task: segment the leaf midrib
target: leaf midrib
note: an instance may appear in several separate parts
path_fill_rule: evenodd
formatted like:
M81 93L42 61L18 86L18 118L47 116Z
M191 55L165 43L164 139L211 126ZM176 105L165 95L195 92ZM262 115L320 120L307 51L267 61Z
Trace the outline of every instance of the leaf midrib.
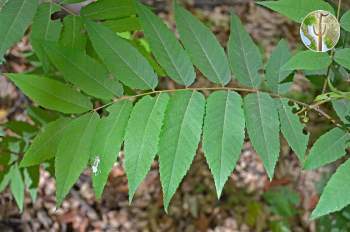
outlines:
M12 32L13 28L12 28L15 23L17 23L18 18L22 13L22 11L25 5L27 0L24 0L19 10L18 11L18 15L17 13L14 19L11 23L4 37L2 45L0 50L1 52L4 48L5 43L6 45L5 41L6 41L8 36L11 30Z
M238 29L238 35L240 45L238 49L243 53L244 67L246 70L248 74L250 83L251 83L251 87L255 88L256 87L253 82L252 75L251 71L250 73L250 68L248 66L248 62L245 46L242 40L243 39L242 36L243 36L241 32L240 33ZM239 28L241 25L240 26L238 21L236 24L237 28ZM244 30L243 28L240 29Z
M220 79L220 76L210 57L207 52L203 47L202 41L201 41L197 35L192 29L188 23L188 21L187 20L183 20L184 24L185 25L187 26L194 36L194 37L199 44L202 51L205 55L207 62L208 60L209 66L214 72L216 76L216 79L219 83L224 84L224 81Z
M303 148L303 144L301 143L299 139L296 139L299 137L296 132L295 129L296 129L293 125L292 127L292 122L290 118L289 117L288 112L282 101L281 102L280 104L283 110L285 116L289 124L291 129L292 129L293 136L298 145L298 148L301 149ZM299 155L303 155L305 154L301 154ZM296 153L298 152L296 151L295 151Z
M110 129L108 133L107 134L109 135L105 137L107 138L111 138L111 136L115 130L116 127L118 126L121 115L125 112L123 112L125 108L128 105L126 104L128 103L124 102L120 110L116 119L112 124L111 131ZM106 152L106 148L109 141L108 139L105 139L103 147L103 151Z
M79 141L78 146L76 146L73 153L75 154L81 149L77 149L81 147L82 141L86 134L87 129L90 127L91 120L93 119L94 115L94 113L92 113L90 118L88 122L84 128L82 135L83 133L83 135L78 138L80 138ZM69 164L71 164L68 168L68 174L65 179L64 177L64 182L62 190L59 194L59 199L63 199L62 194L67 187L66 184L67 184L67 180L71 178L71 173L72 167L75 165L71 165L76 162L69 162ZM77 155L76 155L71 158L75 161L77 157Z
M54 131L53 135L52 135L47 139L42 142L38 147L37 149L33 149L35 150L31 152L34 153L35 153L43 147L50 143L51 141L56 139L55 135L56 136L59 135L69 124L70 123L65 123L67 124L64 124L55 131ZM61 124L63 122L62 120Z
M321 151L322 154L329 153L329 150L332 150L333 147L338 147L336 146L338 143L342 143L340 144L344 143L343 139L345 138L343 137L348 137L349 135L348 133L344 133L344 135L343 135L338 139L330 146L327 146L325 150ZM316 159L321 163L322 163L322 159ZM322 158L322 156L318 155L317 158ZM345 149L344 152L345 153L346 153ZM316 165L311 165L314 166Z
M260 122L263 138L264 139L263 144L264 149L266 152L268 162L269 166L270 169L271 167L270 168L271 161L270 156L270 152L267 145L268 141L266 137L265 129L264 125L266 124L264 122L263 124L262 116L261 101L260 97L260 93L258 91L257 94L257 105L259 113L257 118Z
M180 129L180 133L178 135L176 139L176 148L174 154L173 160L171 168L171 174L169 180L167 184L167 188L165 188L166 190L165 198L168 202L170 200L169 197L170 192L169 191L169 185L171 184L174 174L174 166L175 162L173 162L177 159L178 153L179 141L181 136L183 132L183 127L185 119L188 113L188 109L190 105L194 95L195 91L193 91L191 95L185 110L185 113L181 121Z
M44 40L48 40L48 33L52 24L50 23L54 23L51 20L52 11L53 7L53 4L49 3L50 4L49 9L49 13L47 19L47 25L44 36Z
M91 107L89 107L86 105L82 105L79 103L75 102L71 102L64 98L61 98L53 94L49 91L45 90L47 89L40 88L34 85L29 82L21 80L23 84L24 82L32 88L41 91L59 101L62 101L72 106L72 105L76 107L82 108L82 109L86 110ZM56 85L59 83L55 84ZM77 93L78 95L78 92ZM79 100L80 102L80 99Z
M155 32L157 36L160 41L162 46L167 54L171 62L171 64L175 70L177 74L180 78L183 83L187 86L188 84L183 78L182 74L181 73L176 65L174 60L167 47L166 45L165 47L165 43L160 35L158 30L156 30L155 25L151 22L153 21L149 19L147 13L144 12L143 14L147 20L150 24L152 28Z
M229 92L226 92L225 107L224 112L224 116L222 129L221 146L220 157L219 155L220 162L219 169L220 174L218 186L221 190L222 180L222 166L224 166L223 163L223 152L224 142L224 138L226 134L225 131L226 133L225 127L226 129L227 112L228 102L229 96Z
M89 77L89 79L94 81L96 83L103 89L107 92L111 94L111 95L115 95L109 89L105 87L99 78L94 78L94 76L90 74L92 73L87 72L87 70L82 68L81 66L76 64L77 63L73 61L62 52L60 50L56 49L55 49L57 53L70 63L72 66L76 68L88 77ZM83 57L87 60L90 60L90 57L83 55L82 56ZM95 92L94 90L90 89L89 92ZM93 65L98 66L100 65L96 63ZM101 94L93 93L100 96L101 96ZM95 70L97 70L96 68ZM101 76L103 76L102 74ZM106 79L105 77L104 79Z
M134 169L132 173L135 174L137 169L138 169L139 162L142 156L141 151L143 151L145 136L145 132L149 130L149 124L151 120L150 120L153 113L156 108L158 102L160 97L160 95L158 95L157 98L154 103L152 107L152 109L147 119L147 121L142 133L143 136L142 137L141 145L138 150L138 154L137 158L136 163L133 167L134 167ZM134 183L136 176L137 175L132 175L132 181L129 182ZM135 187L134 185L133 187Z

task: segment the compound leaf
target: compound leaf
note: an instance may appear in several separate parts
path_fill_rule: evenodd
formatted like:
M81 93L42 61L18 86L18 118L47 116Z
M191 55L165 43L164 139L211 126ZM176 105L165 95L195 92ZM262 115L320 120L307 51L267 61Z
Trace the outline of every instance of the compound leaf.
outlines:
M188 86L192 84L195 78L195 74L194 69L189 57L171 30L164 24L160 18L156 16L153 12L146 7L141 4L137 4L137 11L139 15L141 25L144 31L146 38L150 45L152 51L158 62L162 66L169 76L179 84L183 85Z
M316 141L311 149L309 154L305 162L304 167L306 169L315 169L334 161L340 158L346 154L345 150L349 141L350 137L348 133L343 130L339 128L334 128L323 135Z
M124 39L120 37L106 27L91 21L86 21L86 28L95 50L101 59L105 64L111 73L119 80L129 87L146 90L155 88L158 82L157 77L148 61L140 53L140 52Z
M70 87L58 81L49 78L26 74L6 74L27 96L40 105L48 109L59 111L65 113L82 113L91 109L92 105L89 99L80 93L76 91Z
M238 93L229 91L219 91L211 94L207 100L206 111L204 122L203 135L203 150L209 166L214 178L218 199L220 196L223 188L230 174L231 174L240 155L245 135L245 124L244 113L242 107L242 99Z
M212 32L189 12L183 8L176 4L175 5L175 13L177 28L180 34L182 43L183 43L185 48L188 52L193 62L204 75L211 81L218 84L225 85L231 80L231 74L227 58L224 50Z
M94 162L93 167L93 172L92 177L94 190L98 199L101 197L106 181L107 183L108 176L113 166L116 161L120 148L123 141L125 129L132 109L132 105L130 101L123 100L107 108L109 115L101 119L98 123L93 142L93 149L91 159Z
M279 154L280 150L279 131L280 126L278 116L278 110L274 100L266 93L258 92L251 94L247 95L244 99L244 107L247 129L251 142L253 146L262 159L265 167L271 180L273 178L274 170Z
M154 158L158 151L158 146L161 129L162 126L166 108L170 97L166 94L161 94L153 98L148 96L143 98L138 102L136 104L131 114L126 131L124 147L125 153L125 166L128 179L129 193L129 201L131 202L133 196L137 189L137 188L144 178L149 170Z
M163 197L164 207L166 212L171 199L181 181L186 174L196 153L202 129L205 104L205 100L202 94L195 91L183 91L172 94L170 98L164 121L164 124L161 135L159 145L160 176L163 192Z
M228 44L228 56L232 72L237 80L242 84L248 86L252 88L258 88L261 82L261 79L258 72L262 67L262 57L260 51L244 28L238 16L232 13L231 18L231 32Z
M94 112L82 116L76 119L72 120L62 134L62 138L58 146L55 161L56 190L56 204L59 206L70 189L77 180L88 163L92 150L94 136L99 118L98 114Z

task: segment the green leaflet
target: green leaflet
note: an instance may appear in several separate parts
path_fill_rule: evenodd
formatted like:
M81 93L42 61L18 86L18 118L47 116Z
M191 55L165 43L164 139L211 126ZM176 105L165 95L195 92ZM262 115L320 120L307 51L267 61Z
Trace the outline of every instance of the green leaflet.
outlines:
M270 58L266 66L266 74L265 78L269 87L272 91L276 93L280 93L283 87L280 83L286 79L292 72L293 71L288 71L282 70L282 66L291 58L291 53L289 50L288 45L286 41L282 39L278 44L277 46L272 53Z
M348 32L350 32L350 10L348 10L342 17L340 21L341 27Z
M8 186L10 182L11 174L10 169L9 171L9 167L8 167L0 173L0 192L3 192Z
M0 63L2 63L2 59L7 49L9 49L13 44L21 39L25 31L32 21L37 9L38 5L38 0L13 0L7 2L0 12L0 33L1 37L0 42Z
M334 175L330 179L325 187L318 203L311 215L311 219L314 219L332 212L340 210L349 204L350 204L350 187L349 183L350 179L350 162L349 158L346 162L339 167Z
M330 57L327 53L314 52L309 50L305 51L301 51L295 54L281 69L286 71L289 70L291 71L296 70L307 70L312 71L325 69L330 65L332 61Z
M277 100L279 116L281 127L281 131L288 143L296 154L302 164L304 162L305 154L307 147L309 139L309 134L303 134L303 130L305 126L300 121L299 117L293 113L293 107L289 106L287 99L280 99L282 100Z
M54 20L56 21L51 20L51 15L55 12L61 10L58 6L51 3L44 3L39 6L36 14L33 21L30 39L31 44L35 52L43 66L44 71L47 72L49 71L50 64L47 56L44 50L43 45L44 41L57 42L59 38L62 26L61 22L58 20Z
M229 176L232 172L240 155L245 135L245 124L244 113L242 107L242 99L238 93L229 91L218 91L211 94L207 100L206 111L204 122L203 135L203 150L209 166L214 178L218 198L220 197L223 188Z
M124 146L125 154L125 166L128 179L129 193L129 202L131 202L135 192L136 192L137 188L144 178L149 170L154 158L158 151L158 143L166 108L170 97L166 94L161 94L153 98L148 96L142 98L141 100L137 102L132 112L126 131Z
M229 40L228 45L228 56L232 72L237 80L242 84L248 86L252 88L258 88L261 82L261 79L258 72L262 67L262 57L260 51L244 28L238 16L232 13L231 18L231 25L230 27L231 31Z
M119 80L129 87L146 90L149 89L154 89L158 83L158 79L151 66L146 59L142 56L138 50L125 40L118 36L113 32L101 25L88 20L85 25L94 48L109 70Z
M31 137L37 133L38 132L38 128L26 122L22 121L10 121L5 124L3 124L3 127L9 129L18 135L25 137Z
M276 11L294 21L301 23L304 18L311 12L318 10L325 10L331 12L334 16L334 10L332 6L326 2L322 0L306 0L308 1L302 0L281 0L277 1L263 1L257 2L257 3L270 9L274 11Z
M56 203L58 207L61 204L64 198L78 178L88 163L90 157L92 152L93 140L99 118L98 113L92 113L86 114L70 122L69 124L62 134L62 138L58 146L55 161L56 190Z
M13 167L9 165L13 162L11 159L11 153L2 151L0 157L0 164L2 168L2 169L0 173L0 192L4 191L4 190L8 185L10 181L11 173L11 167Z
M34 75L22 74L6 74L27 96L40 105L48 109L54 110L69 114L70 113L82 113L91 109L92 109L92 105L89 99L80 93L76 91L68 86L58 81L44 77Z
M37 135L33 141L31 145L26 152L20 164L20 167L26 167L30 166L37 165L54 157L57 151L58 144L62 138L62 133L69 124L70 120L67 118L61 118L57 120L48 124L43 128L42 132Z
M211 81L218 84L226 85L231 79L231 74L227 58L224 50L212 32L202 23L192 15L192 14L175 3L175 13L177 28L180 34L182 43L183 43L185 48L188 52L193 62L204 75Z
M99 20L113 19L117 18L121 18L136 14L134 4L134 0L100 0L95 2L88 5L81 10L81 14L85 17L90 19Z
M340 158L346 154L345 150L350 139L350 135L341 129L339 128L333 128L333 129L322 135L314 144L310 151L309 155L308 155L303 168L310 170L311 169L315 169L332 162Z
M340 99L338 100L334 100L332 101L332 105L336 112L339 118L345 123L349 123L350 121L350 119L346 117L350 117L350 100L344 99Z
M87 44L87 38L85 34L84 33L84 27L83 20L78 16L68 15L70 16L66 16L63 20L63 28L60 39L61 46L77 49L82 51L85 52L86 42Z
M39 182L40 176L40 166L38 165L34 166L32 166L25 169L24 170L24 183L31 197L33 203L36 201L38 189Z
M115 32L119 32L132 31L140 30L141 28L139 21L140 20L136 17L128 17L124 18L110 20L107 20L103 22L103 25L107 27L111 30Z
M93 164L93 172L92 177L94 190L96 194L97 198L101 198L106 181L107 183L108 176L113 166L116 161L120 148L123 141L125 129L132 109L132 105L130 101L122 100L107 108L109 115L101 119L98 123L93 142L92 154L91 159L94 163Z
M172 94L168 105L160 138L159 149L160 177L163 191L163 197L164 207L167 212L170 201L181 181L186 174L196 153L202 129L203 118L204 114L205 102L203 95L195 91L182 91Z
M39 107L33 106L32 106L28 108L27 112L29 117L33 120L35 124L40 125L45 125L50 122L57 120L59 118L59 114L58 112L48 111Z
M44 47L52 63L62 72L65 79L75 85L88 94L97 98L110 100L114 96L121 96L123 92L121 84L114 80L109 78L108 72L105 67L100 64L92 58L86 55L85 52L75 49L67 48L51 43L46 43Z
M10 188L11 192L14 197L18 207L21 213L23 211L24 201L24 192L25 188L21 172L20 171L17 164L15 164L11 167L10 176Z
M244 109L245 115L248 134L250 138L252 144L254 148L261 157L270 179L273 179L274 170L280 151L279 130L280 124L279 126L278 111L275 102L267 93L259 92L247 95L244 99Z
M343 49L337 49L334 56L335 62L344 67L348 69L350 69L350 48L347 48Z
M150 45L152 51L155 57L161 66L162 66L169 76L179 84L187 86L191 85L196 77L195 72L193 66L189 57L175 36L167 26L163 23L161 19L154 14L151 10L141 4L137 4L137 11L139 15L141 25L144 30L145 36Z

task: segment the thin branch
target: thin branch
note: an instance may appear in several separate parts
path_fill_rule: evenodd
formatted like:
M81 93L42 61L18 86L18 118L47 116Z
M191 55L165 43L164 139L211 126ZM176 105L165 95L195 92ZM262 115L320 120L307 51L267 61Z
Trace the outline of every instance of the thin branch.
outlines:
M340 13L341 9L342 0L339 0L338 4L337 15L337 19L339 22L340 17Z
M259 90L257 89L246 88L234 87L200 87L196 88L183 88L179 89L161 90L157 90L139 94L127 96L123 96L119 98L114 99L113 101L93 109L93 110L89 111L89 112L93 111L97 111L107 107L118 102L122 100L131 99L137 98L149 95L165 93L171 93L183 91L200 91L211 90L209 91L218 90L228 90L240 92L247 92L251 93L262 92L268 93L269 95L273 97L282 99L286 99L294 103L302 106L309 110L311 110L317 112L317 113L325 118L335 125L335 126L340 128L344 128L344 126L339 123L327 113L320 109L320 105L321 105L326 102L324 102L311 105L308 104L291 98L282 96L277 94Z
M330 70L332 65L331 63L327 70L326 79L324 82L322 90L322 94L324 94L326 91L328 86L328 82L330 77L329 78L330 72ZM342 2L342 0L339 0L338 4L337 15L337 19L339 23L339 21L341 8ZM333 63L335 51L334 47L331 52L331 56L332 62Z

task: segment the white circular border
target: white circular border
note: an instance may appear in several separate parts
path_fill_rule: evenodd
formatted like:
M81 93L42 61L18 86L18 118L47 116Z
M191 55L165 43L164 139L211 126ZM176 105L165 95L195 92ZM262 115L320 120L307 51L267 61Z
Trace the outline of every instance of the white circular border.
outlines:
M300 38L304 46L308 49L312 51L322 53L327 52L333 49L338 43L340 39L340 36L341 30L339 21L331 12L323 10L316 10L311 12L303 18L302 22L300 26L299 33ZM333 47L330 48L329 47L327 51L321 51L315 50L306 45L302 37L303 32L302 31L302 25L303 25L306 18L312 14L316 13L314 12L325 12L329 13L330 16L334 18L338 25L339 30L338 37Z

